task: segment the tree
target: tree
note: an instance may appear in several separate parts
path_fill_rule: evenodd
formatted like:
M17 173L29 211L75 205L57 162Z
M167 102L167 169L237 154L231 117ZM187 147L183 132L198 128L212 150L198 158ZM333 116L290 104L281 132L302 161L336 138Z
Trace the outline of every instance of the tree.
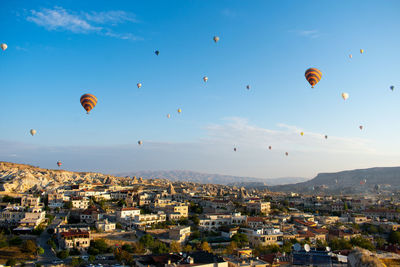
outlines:
M23 242L23 240L19 237L12 237L9 241L9 245L12 246L18 246L22 244Z
M339 238L334 238L329 242L329 246L333 249L331 250L341 250L350 249L352 248L352 244L348 241L342 238L338 239Z
M23 244L21 249L22 249L23 252L31 253L32 254L37 252L38 248L35 242L31 240L26 240Z
M71 265L74 266L79 266L83 261L84 260L78 257L74 257L73 259L72 257Z
M139 241L143 246L147 248L151 248L152 247L154 242L154 238L150 235L149 234L145 234L145 235L141 237Z
M238 234L233 235L231 239L232 239L232 241L236 242L237 246L241 248L248 244L248 238L246 234L240 233L236 233Z
M352 238L351 238L350 242L353 246L357 246L366 249L371 250L375 250L375 246L371 243L371 241L367 239L360 236Z
M8 259L6 263L6 266L16 266L17 262L16 259Z
M95 256L93 255L89 255L89 262L93 263L95 260Z
M44 254L45 251L44 250L42 247L38 247L37 250L37 254L40 255Z
M392 231L389 235L389 242L393 244L400 244L400 232L394 231Z
M202 251L211 252L212 250L208 242L207 241L203 241L201 244L201 247L200 247Z
M172 243L171 241L170 248L171 252L173 252L178 253L182 251L182 249L180 243L179 243L175 241L173 241Z
M234 253L234 252L237 248L237 243L235 241L231 241L229 245L226 248L224 252L226 253L224 254L228 254L230 255Z
M185 252L192 252L193 250L192 245L191 247L189 244L187 245L183 248L184 253Z
M109 247L104 239L99 239L92 241L90 247L92 247L98 250L100 254L107 253L109 249Z
M73 205L72 206L72 201L69 201L64 203L64 208L67 209L72 209Z
M125 244L123 245L122 245L121 249L130 253L133 253L133 247L129 244Z
M124 264L131 265L132 261L133 263L133 258L131 254L126 251L117 249L114 251L114 255L117 261Z
M199 225L200 221L200 220L197 214L190 217L190 218L195 225Z
M69 251L67 250L63 250L58 252L57 253L57 257L63 260L64 259L68 258L69 256Z
M152 252L155 254L160 254L169 253L170 251L170 250L165 243L163 243L159 241L155 241L152 248Z

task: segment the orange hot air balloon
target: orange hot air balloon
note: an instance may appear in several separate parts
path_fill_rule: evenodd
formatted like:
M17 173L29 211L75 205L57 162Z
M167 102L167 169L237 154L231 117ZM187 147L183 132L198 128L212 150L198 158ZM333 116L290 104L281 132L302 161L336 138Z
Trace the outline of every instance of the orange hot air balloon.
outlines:
M308 68L305 73L305 77L312 87L313 88L320 80L322 76L322 72L316 68Z
M81 96L80 100L81 104L83 107L87 112L87 114L95 107L97 103L97 99L94 95L90 94L85 94Z

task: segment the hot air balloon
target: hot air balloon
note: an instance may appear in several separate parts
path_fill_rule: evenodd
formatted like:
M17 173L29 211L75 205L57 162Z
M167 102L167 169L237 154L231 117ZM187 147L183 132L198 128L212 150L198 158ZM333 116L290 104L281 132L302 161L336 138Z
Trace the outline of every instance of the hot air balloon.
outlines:
M394 86L392 86L394 85L390 86L390 88L393 92L394 89Z
M183 111L179 108L177 111L179 114Z
M35 129L31 129L30 132L30 133L33 137L35 135L37 131Z
M361 124L359 127L360 130L363 130L363 126Z
M237 150L236 146L234 149L234 152L238 151Z
M203 79L204 82L207 82L208 81L208 77L206 76L204 76Z
M167 118L170 118L172 116L169 114L167 114Z
M158 56L160 52L157 50L156 49L155 54Z
M325 135L325 139L328 139L328 135Z
M142 145L143 142L140 140L138 141L138 145Z
M0 46L3 51L5 51L7 48L8 47L7 44L3 43L0 45Z
M270 151L272 148L272 146L267 147L269 148Z
M137 87L140 88L142 87L142 84L141 83L137 83Z
M248 90L250 90L250 85L247 85L246 88Z
M87 112L87 114L95 107L97 103L97 99L94 95L90 94L85 94L81 96L80 100L81 104L83 107Z
M313 88L320 80L322 76L322 75L321 71L315 68L310 68L306 70L305 75L305 76L307 80Z
M350 54L349 56L350 60L352 58L352 54Z
M300 135L303 136L304 134L304 132L301 132Z
M220 38L218 36L214 36L213 39L216 44L218 42Z
M288 156L288 152L285 152L285 155Z
M360 53L363 54L364 50L362 49L360 49Z
M345 100L349 98L349 94L347 93L342 93L342 98Z
M62 164L61 161L57 161L58 168L59 166L60 168Z

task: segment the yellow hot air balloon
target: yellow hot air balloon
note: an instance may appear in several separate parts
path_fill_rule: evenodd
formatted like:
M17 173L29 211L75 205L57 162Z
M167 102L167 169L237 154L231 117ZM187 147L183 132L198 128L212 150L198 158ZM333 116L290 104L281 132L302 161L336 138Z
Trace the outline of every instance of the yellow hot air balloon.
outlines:
M350 60L352 58L352 54L350 54L349 56Z
M0 45L0 46L3 51L5 51L7 48L8 47L7 44L3 43Z
M33 137L37 132L35 129L31 129L30 132L30 133Z
M213 39L216 44L218 42L220 38L218 36L214 36Z
M169 114L167 114L167 118L170 118L172 116Z
M142 87L142 84L141 83L137 83L137 87L140 88Z
M301 132L300 135L303 136L304 134L304 132Z
M179 113L183 112L182 111L180 108L176 111Z
M207 82L208 81L208 77L206 76L204 76L203 79L204 82Z
M140 140L138 141L138 145L142 145L143 142Z
M342 93L342 98L345 100L349 98L349 94L347 93Z
M364 50L362 49L360 49L360 53L363 54Z

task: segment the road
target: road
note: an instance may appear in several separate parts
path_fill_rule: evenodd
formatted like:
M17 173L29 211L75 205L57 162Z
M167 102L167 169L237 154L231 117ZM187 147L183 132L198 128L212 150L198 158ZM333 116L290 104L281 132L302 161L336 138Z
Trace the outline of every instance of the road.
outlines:
M47 231L48 228L52 228L53 227L60 222L60 219L56 218L42 233L39 237L37 241L38 245L44 249L44 254L38 256L38 262L45 265L50 264L55 260L59 260L53 252L50 245L47 244L47 242L51 237L51 236Z

